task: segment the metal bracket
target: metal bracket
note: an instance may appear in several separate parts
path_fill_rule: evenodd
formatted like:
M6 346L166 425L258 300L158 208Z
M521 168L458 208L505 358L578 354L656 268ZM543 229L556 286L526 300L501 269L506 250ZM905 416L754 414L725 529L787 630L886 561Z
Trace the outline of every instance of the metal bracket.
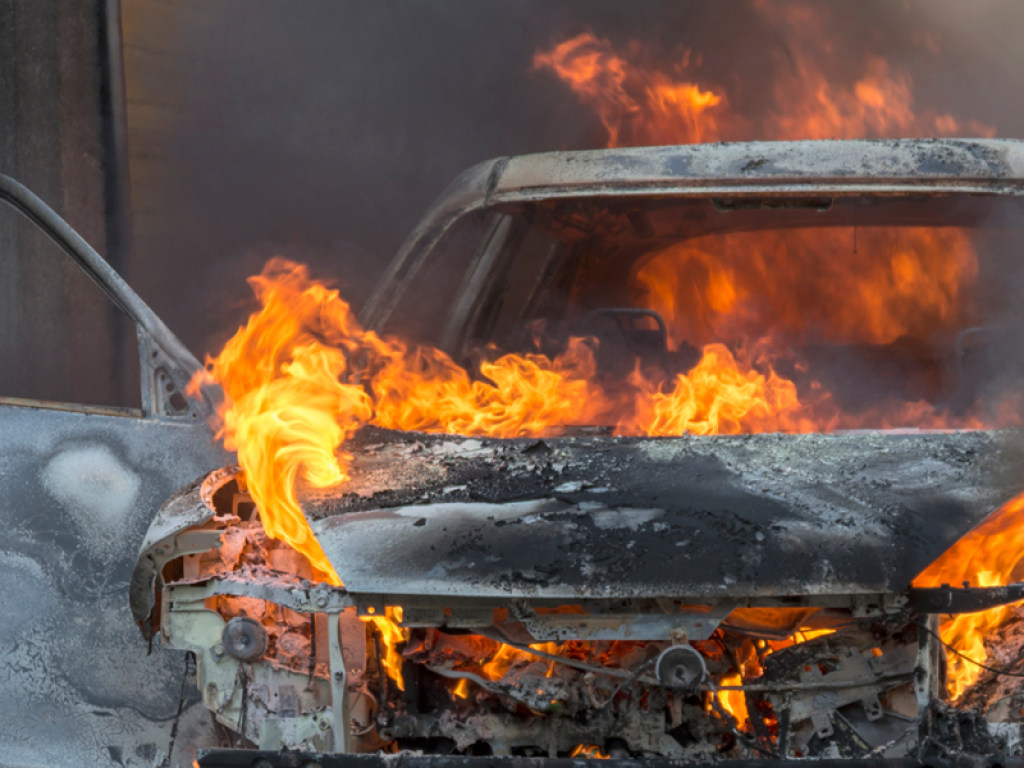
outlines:
M297 587L280 586L259 582L248 582L244 578L223 576L195 585L169 585L165 591L173 590L176 601L187 601L201 603L206 599L218 595L231 595L257 598L278 604L300 613L316 613L337 614L355 603L343 588L331 588L320 584L319 591Z
M958 588L945 585L935 588L916 588L909 590L910 603L919 613L972 613L1024 599L1024 582L997 587L964 587Z
M578 614L538 614L525 605L510 613L510 617L521 622L538 642L561 642L570 639L605 640L660 640L669 639L679 634L691 640L706 640L735 607L737 601L723 600L714 605L707 613L668 613L651 615L638 613Z
M142 391L142 408L144 413L157 418L191 422L204 420L210 415L207 402L185 397L184 390L188 383L192 372L182 369L181 365L170 357L156 344L145 330L138 326L137 331Z
M351 753L349 705L347 690L347 675L344 661L339 626L340 616L329 616L328 627L329 651L329 668L333 721L333 750L338 753Z

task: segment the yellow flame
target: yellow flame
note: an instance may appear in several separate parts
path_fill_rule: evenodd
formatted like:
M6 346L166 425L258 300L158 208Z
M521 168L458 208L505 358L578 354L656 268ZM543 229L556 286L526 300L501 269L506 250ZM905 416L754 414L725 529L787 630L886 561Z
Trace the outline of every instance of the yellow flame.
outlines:
M719 706L734 717L740 728L745 727L749 719L745 696L745 692L740 690L720 690L715 693ZM731 673L723 676L718 682L718 686L742 686L742 679L739 673Z
M371 623L380 633L383 655L380 661L387 675L396 685L401 690L405 690L404 681L402 675L403 658L397 646L408 639L407 632L398 625L402 620L402 609L398 607L386 607L384 616L376 615L360 617L364 622Z
M1024 494L1020 494L1004 504L963 537L913 580L916 587L960 586L965 583L975 587L1003 586L1015 581L1014 573L1024 554ZM985 663L988 655L984 640L995 628L1005 622L1019 602L978 612L953 616L940 626L940 638L970 661L952 651L947 651L947 690L951 699L956 702L978 679L983 671L976 663Z

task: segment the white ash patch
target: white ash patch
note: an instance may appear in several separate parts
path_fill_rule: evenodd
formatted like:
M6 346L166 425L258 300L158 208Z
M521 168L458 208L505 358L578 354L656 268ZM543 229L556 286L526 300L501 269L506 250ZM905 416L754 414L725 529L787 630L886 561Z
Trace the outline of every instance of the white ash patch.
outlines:
M608 509L592 512L591 517L595 526L603 530L620 529L628 529L637 532L641 526L664 515L664 510L658 509L621 508L619 509Z
M63 450L50 459L42 474L44 487L79 526L83 542L94 553L109 551L112 542L123 540L123 528L139 495L141 479L105 445L92 444Z

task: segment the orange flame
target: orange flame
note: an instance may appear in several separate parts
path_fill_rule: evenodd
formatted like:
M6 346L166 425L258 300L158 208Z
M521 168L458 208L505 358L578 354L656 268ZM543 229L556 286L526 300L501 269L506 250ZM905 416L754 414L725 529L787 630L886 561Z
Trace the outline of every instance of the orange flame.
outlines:
M878 138L962 135L994 137L995 128L972 120L963 124L950 114L915 110L911 76L892 69L883 58L868 55L860 64L861 76L848 86L828 82L820 64L823 55L833 55L822 47L821 23L810 8L788 19L786 64L775 67L769 103L759 109L759 119L754 122L734 112L724 87L698 84L690 72L701 59L685 49L667 67L650 64L651 48L634 40L620 52L607 40L586 32L556 44L549 50L535 53L533 68L550 70L571 88L581 102L594 111L606 131L608 146L666 145L724 140L769 139ZM765 7L766 14L775 14L776 6Z
M773 371L769 346L759 342L737 356L721 343L705 345L701 359L688 373L675 375L671 381L638 369L614 395L597 384L592 347L582 339L571 339L565 351L557 356L505 354L480 364L478 379L437 349L415 346L362 329L338 293L310 279L305 267L277 258L250 281L262 306L209 363L201 378L219 381L226 396L218 411L221 420L220 435L237 456L268 535L283 540L305 555L322 578L334 584L341 583L310 529L295 495L298 483L321 489L346 480L350 456L343 449L345 439L367 422L390 428L504 437L549 435L571 424L617 424L619 434L657 435L743 433L762 431L802 432L829 428L838 423L834 406L823 396L811 404L801 402L794 383ZM894 412L871 415L884 423L901 415L948 424L950 420L923 407L902 403ZM682 327L670 313L673 327Z
M913 585L917 587L960 586L964 584L976 587L1002 586L1020 580L1020 574L1015 574L1018 564L1024 556L1024 493L1007 502L959 540L939 558L914 579ZM956 701L977 681L983 670L976 663L984 663L988 657L985 640L989 633L1004 622L1020 602L979 612L954 616L942 624L939 633L943 641L975 663L970 663L952 651L947 651L947 690L952 700Z
M658 435L779 430L793 432L884 426L975 428L983 424L971 414L954 418L921 402L892 402L855 414L840 412L828 392L817 391L812 402L799 400L795 383L778 374L775 360L792 360L795 344L893 345L910 338L927 343L949 336L977 320L970 296L978 271L977 255L965 230L946 227L860 227L714 233L658 249L639 261L631 280L635 304L658 312L665 319L671 349L687 344L704 350L695 369L670 381L635 371L632 383L639 392L634 407L616 422L620 432ZM651 63L653 48L634 41L620 49L590 33L583 33L534 54L534 68L553 71L601 121L610 147L747 139L851 138L957 134L966 129L975 135L992 136L994 128L913 107L912 79L877 57L864 57L861 77L842 85L827 82L819 64L828 40L822 13L802 5L781 14L788 44L787 65L774 68L774 92L755 123L734 113L724 88L696 80L700 59L686 50L665 67ZM926 393L936 383L924 371L913 385ZM776 17L774 5L755 4L770 20Z
M192 383L194 387L211 380L220 384L226 397L217 412L222 422L218 433L228 450L235 450L268 535L284 541L306 556L322 578L336 585L341 582L312 533L295 496L299 480L319 489L346 481L349 455L340 448L353 431L372 420L386 427L507 436L538 434L585 415L601 401L591 382L594 364L589 349L576 339L563 354L551 360L538 355L504 355L480 368L494 382L472 381L467 372L438 350L412 347L363 330L337 292L310 280L305 267L275 258L250 282L261 306Z
M782 341L889 344L904 336L928 338L963 327L976 319L968 297L978 272L978 258L965 230L946 227L852 227L730 233L697 237L650 254L634 275L639 300L665 318L672 347L685 341L697 345L739 338L759 338L764 332L764 318L772 318L771 333Z
M500 680L510 668L517 664L537 661L543 658L505 644L495 643L498 649L481 668L481 672L486 679L493 680ZM565 649L556 642L532 644L531 648L548 654L561 655ZM546 676L550 678L553 674L554 662L549 660Z
M387 428L505 437L548 433L561 425L585 422L600 410L603 399L599 388L593 382L596 370L591 350L580 338L571 339L565 352L552 359L536 354L522 355L508 354L480 364L479 371L487 380L472 380L467 372L438 350L426 348L409 348L397 340L377 341L375 351L386 364L373 376L370 387L374 394L374 423Z
M640 423L619 423L620 430L659 434L765 431L802 432L846 428L911 425L919 427L974 428L982 424L973 414L954 417L926 405L893 401L858 414L840 412L827 392L818 392L812 403L799 400L795 383L776 373L774 361L800 358L792 351L798 345L832 344L899 345L915 339L925 346L909 347L905 359L939 338L947 340L978 319L971 295L978 271L978 257L965 230L946 227L861 227L744 232L699 237L651 253L634 272L635 303L658 312L665 320L670 348L703 346L703 359L668 392L662 382L649 382L637 373L634 383L645 394L635 407ZM912 384L918 392L935 388L939 372L924 362ZM723 424L701 425L691 415L695 408L701 413L725 415Z
M745 728L749 720L749 715L746 703L745 693L741 690L719 690L715 694L718 704L735 719L740 728ZM717 684L721 686L742 686L742 676L738 673L731 673L721 677Z
M688 432L703 435L780 431L793 432L812 432L816 424L804 415L804 406L800 403L794 383L780 377L769 368L767 377L748 364L742 367L724 344L710 344L704 348L702 358L689 373L676 375L672 390L666 391L647 380L640 371L635 371L631 379L637 390L636 405L631 422L619 423L619 433L635 433L657 436L681 435Z
M397 646L407 640L406 632L398 625L402 620L402 609L398 607L386 607L384 616L367 616L361 617L364 622L371 623L379 631L383 650L383 656L380 660L386 674L397 686L401 690L405 690L402 668L403 659Z
M581 757L595 759L608 759L609 757L600 747L592 745L584 745L580 744L568 755L571 757Z
M658 70L640 70L613 51L609 43L589 33L584 33L558 44L548 52L535 54L533 62L534 68L549 68L566 82L584 103L594 108L608 134L608 146L686 143L717 140L719 132L715 119L715 108L721 105L724 97L686 81L678 81Z
M806 340L810 331L831 342L890 343L904 336L928 337L969 323L971 308L962 298L977 273L977 258L964 232L953 228L851 230L852 251L866 256L856 260L827 258L830 243L818 232L730 234L731 248L711 248L692 241L651 254L633 278L644 305L665 317L672 346L685 342L704 346L704 356L695 369L666 389L664 382L648 382L638 370L632 380L641 392L630 421L619 421L619 430L663 434L735 432L750 429L795 431L857 425L856 420L831 418L818 410L808 423L807 407L797 399L795 385L768 368L767 375L739 364L722 340L760 338L762 317L772 317L775 337ZM534 67L553 71L597 115L606 132L608 146L675 144L717 140L845 138L958 135L995 136L994 128L974 121L963 124L951 115L914 110L911 78L877 57L868 56L851 88L828 83L811 49L825 38L821 17L808 6L792 6L782 14L788 27L788 67L775 77L773 101L754 128L732 111L725 89L701 84L688 74L692 56L686 50L671 69L648 66L646 47L632 42L624 54L591 33L580 34L534 56ZM979 587L1006 583L1018 559L1022 500L1014 499L916 579L919 586L968 581ZM1006 619L1010 606L953 618L942 626L942 638L975 661L985 660L984 635ZM953 421L923 404L905 403L885 414L874 411L866 417L882 425L954 426ZM954 701L978 678L981 669L949 653L948 687ZM723 691L719 700L732 713L745 712L741 695ZM973 428L983 425L969 416L954 425ZM779 15L778 7L758 3L766 16ZM1001 537L992 553L988 536Z
M745 641L736 653L736 664L739 670L722 674L717 681L718 690L712 694L718 706L731 715L741 730L747 730L749 726L749 712L746 701L746 693L741 690L721 690L722 687L740 686L763 675L762 658L774 652L824 636L833 634L837 631L829 628L815 629L802 627L784 640L759 640L757 646L751 641ZM714 711L710 701L706 699L705 706L708 711ZM769 614L762 612L760 617L764 618ZM764 609L769 612L775 609Z
M663 315L673 350L685 343L703 349L700 360L688 373L671 375L636 369L622 391L607 392L597 383L592 345L574 338L559 356L494 354L471 373L439 350L415 346L362 329L338 293L310 279L305 267L275 259L251 283L262 306L198 378L218 381L227 396L218 411L224 446L236 452L268 535L283 540L307 557L320 578L337 585L341 582L312 533L296 497L298 484L321 488L345 481L350 458L342 446L361 425L502 437L552 434L568 424L616 423L619 434L717 434L775 430L794 432L858 425L819 392L811 403L800 401L795 383L778 374L774 363L794 341L887 344L908 335L928 339L970 322L973 309L965 299L975 277L978 261L964 231L947 228L858 228L845 231L856 259L830 257L837 246L835 231L731 233L729 248L715 247L714 234L649 253L632 276L638 303ZM586 32L535 55L534 67L552 70L597 114L611 146L682 143L744 137L752 123L735 113L724 87L696 82L688 52L667 69L649 65L649 55L638 43L618 52L606 41ZM950 115L914 111L910 77L868 57L851 87L828 84L808 51L817 19L808 11L789 19L804 39L792 49L792 67L776 80L773 100L756 129L760 139L956 134L962 125ZM868 415L885 426L909 417L916 426L952 424L925 404L903 403ZM370 618L386 641L386 673L401 686L399 645L405 638L392 613ZM490 657L484 673L498 678L517 657L507 646ZM722 705L746 723L746 707L742 692L721 692ZM994 135L990 127L968 124L974 134Z
M303 266L275 258L251 283L262 306L213 359L193 385L210 380L220 383L226 396L218 411L225 447L236 452L268 536L283 540L305 555L325 581L341 583L309 528L296 497L297 483L323 488L345 481L350 456L341 449L345 440L364 423L393 428L504 437L549 434L567 424L619 422L621 431L649 434L680 434L687 429L705 434L773 429L811 429L811 424L796 417L800 407L793 385L770 372L767 377L739 364L723 346L708 346L704 358L689 374L677 376L670 391L636 373L633 392L611 397L596 383L593 351L582 339L572 339L565 352L556 356L505 354L479 365L484 379L475 379L438 349L413 346L363 330L337 292L311 280ZM772 420L771 412L782 407L789 416Z
M324 343L314 329L328 327L345 336L354 333L348 306L321 285L309 284L303 271L281 262L271 262L262 274L249 279L261 307L214 358L208 360L206 377L212 377L223 388L226 400L218 412L223 421L219 433L226 448L237 452L248 488L261 515L262 524L270 537L282 540L307 557L317 573L332 585L342 583L310 530L293 490L300 477L315 487L326 487L348 479L344 467L347 455L338 451L346 438L371 416L370 398L361 387L341 381L348 368L343 349Z

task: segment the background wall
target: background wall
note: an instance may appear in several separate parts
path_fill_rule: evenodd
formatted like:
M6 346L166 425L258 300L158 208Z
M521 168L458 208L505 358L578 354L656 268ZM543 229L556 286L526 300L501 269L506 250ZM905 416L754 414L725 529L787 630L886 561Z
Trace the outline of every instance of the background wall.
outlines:
M648 0L640 5L610 0L435 0L419 3L373 0L119 0L123 49L108 24L117 0L0 0L0 170L20 177L67 216L122 272L198 355L216 349L246 315L248 292L244 279L274 253L308 261L319 275L330 276L358 305L427 204L465 167L495 155L603 145L606 137L598 121L552 73L532 68L533 53L586 30L621 46L641 40L664 62L678 62L687 48L693 53L687 71L700 81L727 89L734 110L754 115L770 91L773 70L787 65L793 47L792 22L810 4L821 14L820 67L838 82L858 77L864 55L878 55L912 75L918 105L993 125L1001 136L1024 136L1024 110L1015 95L1024 55L1018 40L1024 7L1014 0L904 0L830 4L758 0ZM115 402L130 401L136 380L126 372L134 353L101 299L23 226L0 222L0 394ZM120 205L117 131L120 85L108 79L111 44L124 61L125 155L130 172L130 206Z
M773 66L786 66L792 20L807 3L749 0L648 0L642 4L603 0L436 0L422 4L391 0L260 0L122 0L135 229L130 276L145 297L198 354L216 348L245 316L245 276L257 271L265 258L279 252L310 262L320 274L329 274L357 304L424 209L459 170L493 155L604 145L605 136L596 120L550 72L532 69L534 52L587 29L620 45L643 40L670 62L686 47L693 51L689 72L728 89L732 107L755 112L770 87ZM995 125L1001 135L1024 135L1021 107L1011 98L1024 57L1016 39L1024 11L1014 0L985 0L967 5L950 0L873 0L854 4L815 4L833 40L821 40L821 68L838 81L860 77L863 57L874 52L913 75L917 104Z

